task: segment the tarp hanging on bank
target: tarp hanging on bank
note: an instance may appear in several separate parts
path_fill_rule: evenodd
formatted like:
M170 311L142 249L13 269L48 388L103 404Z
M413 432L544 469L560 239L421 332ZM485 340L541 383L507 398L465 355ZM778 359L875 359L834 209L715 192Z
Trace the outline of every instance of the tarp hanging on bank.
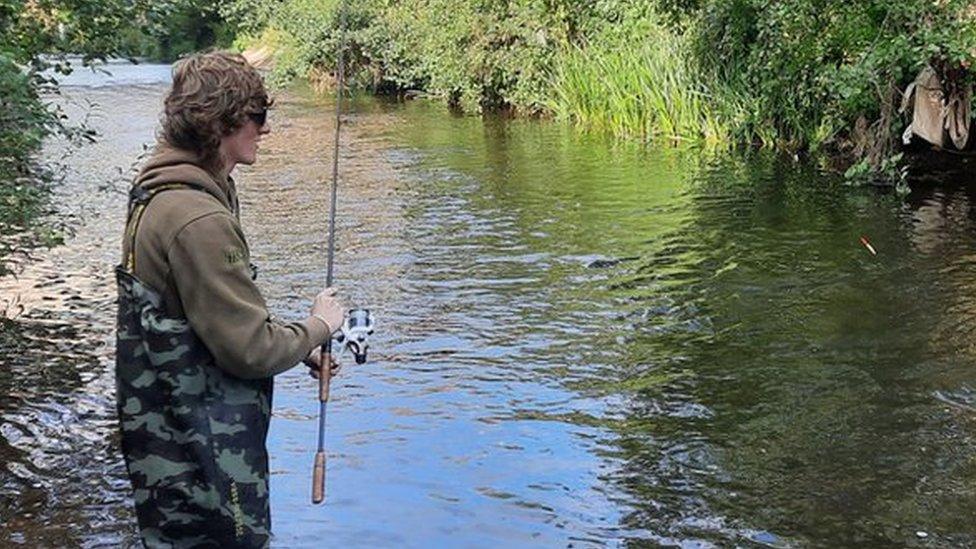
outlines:
M973 130L971 117L973 93L972 86L959 87L947 96L937 72L928 65L905 91L901 111L904 112L910 105L914 108L912 122L903 134L903 143L907 145L917 136L938 147L945 147L950 143L958 150L966 150Z

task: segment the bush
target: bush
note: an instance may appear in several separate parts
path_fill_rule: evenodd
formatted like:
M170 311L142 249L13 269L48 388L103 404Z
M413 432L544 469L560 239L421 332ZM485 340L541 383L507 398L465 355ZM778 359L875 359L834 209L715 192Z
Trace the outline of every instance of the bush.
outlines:
M745 123L751 128L765 128L777 142L790 149L817 148L826 144L835 145L849 137L859 117L876 123L876 137L891 141L898 133L893 124L894 89L903 89L926 64L959 68L970 66L976 59L976 23L969 0L866 0L862 2L811 0L771 3L760 0L709 0L699 10L696 53L708 78L716 83L716 93L751 97L758 107Z
M25 168L24 163L40 145L44 137L49 133L51 121L49 113L38 96L36 87L32 85L30 76L7 58L0 57L0 177L9 177Z
M150 48L160 56L170 56L196 48L211 36L216 40L219 33L213 17L197 17L211 9L200 0L165 0L149 3L126 0L61 0L57 2L38 2L23 0L4 0L0 5L0 237L0 273L4 267L4 258L14 247L57 242L50 227L31 226L44 204L43 198L52 181L52 166L35 157L44 139L53 135L75 142L94 140L94 132L87 128L70 125L60 109L41 99L44 95L58 92L57 77L74 71L72 55L81 55L81 65L93 65L108 57L144 53ZM14 242L10 234L26 230L30 233ZM148 37L170 40L169 45L152 41Z
M514 2L463 0L407 0L395 3L369 0L349 3L348 21L351 80L380 93L419 90L469 112L500 109L516 109L530 114L543 110L549 91L549 70L557 42L566 39L566 23L560 21L568 16L544 2ZM285 0L275 12L269 15L265 27L259 31L248 24L241 24L250 34L245 44L263 43L278 46L279 52L274 77L279 83L306 74L311 70L329 71L334 69L338 45L337 20L338 2L334 0Z
M350 2L351 75L357 84L381 92L419 90L471 113L501 108L531 114L554 113L590 128L637 137L756 144L796 151L826 151L880 167L892 154L903 123L897 116L898 94L927 63L936 66L950 87L971 85L970 68L976 60L976 9L970 0L792 0L788 3L756 0L420 0ZM261 10L259 0L230 0L226 11L251 14L241 25L251 36L280 45L279 82L314 71L327 72L335 67L338 0L281 0L275 10Z

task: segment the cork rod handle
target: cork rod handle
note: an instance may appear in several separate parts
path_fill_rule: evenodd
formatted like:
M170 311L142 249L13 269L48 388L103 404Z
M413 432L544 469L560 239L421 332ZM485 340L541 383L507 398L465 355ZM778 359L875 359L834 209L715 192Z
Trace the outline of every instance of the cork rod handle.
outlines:
M315 458L313 473L313 482L312 503L319 504L323 502L325 497L325 482L326 460L326 456L324 451L317 451Z

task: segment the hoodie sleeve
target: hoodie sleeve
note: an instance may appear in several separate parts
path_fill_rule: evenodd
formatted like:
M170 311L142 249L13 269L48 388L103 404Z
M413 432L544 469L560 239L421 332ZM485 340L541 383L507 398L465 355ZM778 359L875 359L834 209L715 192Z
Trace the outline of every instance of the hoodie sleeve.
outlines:
M328 337L328 329L322 321L311 317L302 322L283 323L273 320L267 310L266 303L251 278L247 247L238 225L228 213L211 213L187 223L176 235L167 253L172 275L185 314L192 328L214 357L217 367L240 378L253 379L269 377L287 370L296 365Z

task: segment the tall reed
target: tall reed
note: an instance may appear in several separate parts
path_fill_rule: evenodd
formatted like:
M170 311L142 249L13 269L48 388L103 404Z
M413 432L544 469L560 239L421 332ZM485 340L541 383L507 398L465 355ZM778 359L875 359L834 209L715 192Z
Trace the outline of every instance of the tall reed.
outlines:
M716 145L730 144L732 140L732 129L719 107L720 103L701 81L684 38L661 27L654 26L635 36L619 37L603 43L568 48L558 56L552 83L553 98L549 106L557 117L570 120L583 127L624 137L636 137L646 140L688 141Z

